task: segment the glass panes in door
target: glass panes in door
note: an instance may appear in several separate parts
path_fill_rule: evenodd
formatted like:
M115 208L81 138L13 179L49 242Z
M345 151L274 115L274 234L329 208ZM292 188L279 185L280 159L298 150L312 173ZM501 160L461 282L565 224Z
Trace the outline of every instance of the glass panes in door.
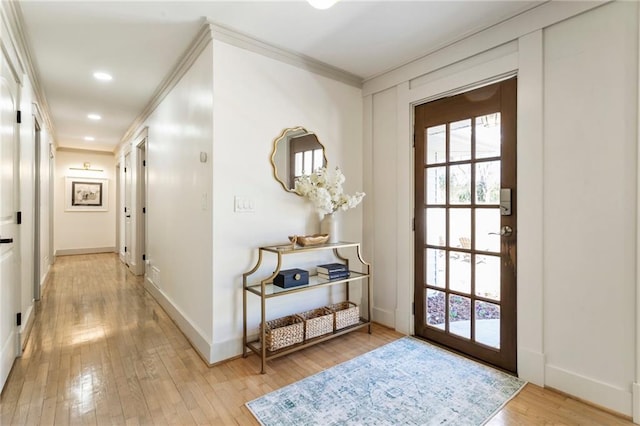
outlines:
M430 126L424 130L425 170L424 174L425 230L424 272L425 320L426 326L489 348L500 349L501 281L501 243L499 233L501 224L500 205L501 171L501 112L485 114Z

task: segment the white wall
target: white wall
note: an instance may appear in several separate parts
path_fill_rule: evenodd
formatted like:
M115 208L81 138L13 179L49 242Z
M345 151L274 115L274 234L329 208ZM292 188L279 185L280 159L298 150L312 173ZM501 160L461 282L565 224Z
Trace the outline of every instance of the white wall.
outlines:
M53 182L51 178L55 170L55 161L53 143L49 130L44 126L42 121L40 121L40 164L36 167L40 167L40 199L36 201L40 203L40 245L39 249L40 269L40 275L38 278L42 289L46 283L46 278L50 267L53 262L54 254L51 249L52 245L51 236L53 232L53 212L52 208L53 204Z
M148 288L155 296L185 333L203 357L208 358L212 336L212 302L213 298L212 277L213 264L212 251L212 142L213 138L212 87L212 50L210 42L188 71L168 94L142 126L148 128L148 139L146 148L148 180L147 193L147 244L146 248ZM133 174L135 178L138 152L135 148L131 149ZM200 162L200 152L206 152L209 158L206 163ZM125 150L120 155L121 169L124 164L123 157ZM138 207L134 205L132 213L134 218ZM136 236L135 227L131 235ZM136 199L135 191L131 199Z
M56 154L55 190L54 205L54 244L56 255L103 252L115 252L115 210L116 206L115 169L115 158L112 153L106 152L71 150L63 150L59 149ZM66 177L81 177L107 179L109 188L108 195L108 211L66 211L66 192L65 181ZM83 168L84 162L89 162L92 169L101 169L103 172L78 170L70 170L70 168Z
M350 194L362 189L362 113L360 89L311 73L302 69L214 39L214 93L213 210L214 302L212 359L217 361L241 353L242 325L242 274L255 266L258 246L287 242L287 235L319 233L319 217L308 202L297 195L285 192L273 177L270 161L273 140L281 133L283 128L301 126L316 134L325 147L329 167L340 166L346 177L345 191ZM318 307L327 302L327 290L269 301L269 318ZM341 224L340 238L345 241L362 241L362 207L339 213ZM255 213L234 213L234 196L247 197L255 202ZM259 322L258 297L249 295L249 330L256 330ZM285 258L286 267L303 267L317 264L315 258ZM274 257L265 261L271 269L276 264ZM256 277L265 276L264 268Z
M554 387L624 414L632 414L637 306L635 302L637 166L638 3L618 2L602 5L572 2L552 2L364 84L365 159L365 188L373 193L373 201L365 205L365 229L372 230L371 243L376 274L374 319L410 334L414 322L410 312L413 299L413 234L410 229L413 206L413 156L411 148L413 106L510 73L518 73L518 194L518 316L518 375L535 383ZM397 177L395 190L375 174L382 164ZM394 292L396 296L395 318L391 316Z
M374 317L378 322L393 327L395 323L395 312L397 304L396 290L397 284L397 278L394 273L397 269L397 255L390 256L384 247L396 247L396 230L388 223L397 223L397 212L393 205L389 206L390 201L397 198L396 188L397 184L395 177L399 166L396 157L397 148L396 141L396 127L397 91L393 88L373 94L373 131L376 136L376 144L373 150L372 179L372 185L371 198L368 211L372 212L373 222L373 232L366 241L367 250L373 251L372 262L375 268L375 274L373 278L374 298ZM370 236L375 234L374 243Z
M603 7L548 28L544 33L544 223L545 305L544 326L547 384L629 414L631 408L629 394L634 373L635 269L635 226L637 193L636 175L638 168L636 157L637 143L638 24L637 3L620 2Z
M273 140L287 127L303 126L317 135L326 148L329 166L340 166L347 177L346 190L351 193L362 188L362 121L361 90L218 40L206 44L205 40L199 55L141 126L148 129L147 154L147 287L169 313L203 357L213 363L242 354L242 273L252 268L257 258L257 246L286 242L288 235L318 233L319 217L305 200L284 190L273 177L270 161ZM271 304L269 318L323 305L330 300L343 301L343 292L323 289L313 294ZM361 241L362 209L341 213L342 239ZM256 206L254 213L234 213L234 196L250 198ZM257 299L250 301L250 332L258 328ZM132 152L132 164L136 163L133 139L121 148L117 158L121 164L126 152ZM295 258L296 266L316 265L317 258ZM261 274L272 273L273 263L260 270ZM207 162L201 162L200 153L207 154Z

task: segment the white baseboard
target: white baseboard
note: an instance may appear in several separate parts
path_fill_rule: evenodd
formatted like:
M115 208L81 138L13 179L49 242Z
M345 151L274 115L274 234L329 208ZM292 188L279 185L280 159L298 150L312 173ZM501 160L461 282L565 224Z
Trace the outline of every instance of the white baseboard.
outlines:
M633 383L632 388L632 401L633 419L633 423L640 424L640 383Z
M129 265L129 269L133 274L138 276L143 275L144 275L145 271L145 266L144 262L136 262L132 261Z
M394 329L399 332L408 335L413 335L414 329L414 324L415 320L413 315L411 312L400 309L396 309L395 314L395 318Z
M115 247L99 247L97 248L93 248L71 249L57 249L55 255L58 256L73 255L86 254L109 253L115 252Z
M34 312L34 304L33 300L32 303L27 310L27 311L22 313L22 324L20 327L18 332L20 348L20 354L25 347L29 336L33 327L35 317Z
M210 359L210 363L215 363L223 361L232 358L236 357L242 354L243 348L243 344L242 337L238 338L234 338L223 342L214 342L212 345ZM248 336L248 340L251 341L256 339L257 335L253 337Z
M626 416L632 416L632 392L628 389L618 388L606 383L601 382L555 366L547 365L545 371L545 385L608 409Z
M0 391L2 390L9 374L12 368L4 368L5 365L9 366L13 366L16 357L17 351L17 344L16 333L12 332L8 338L4 342L0 342Z
M395 312L374 307L372 310L372 320L378 323L391 328L395 328Z
M47 262L46 269L42 275L41 278L40 282L41 296L43 291L45 287L48 282L48 278L51 265L48 263Z
M518 348L517 359L518 377L529 382L537 385L543 387L545 383L545 355L526 348Z
M145 279L145 289L152 295L178 327L189 341L194 348L205 361L211 364L212 345L200 330L190 322L187 318L162 291L153 284L149 279Z

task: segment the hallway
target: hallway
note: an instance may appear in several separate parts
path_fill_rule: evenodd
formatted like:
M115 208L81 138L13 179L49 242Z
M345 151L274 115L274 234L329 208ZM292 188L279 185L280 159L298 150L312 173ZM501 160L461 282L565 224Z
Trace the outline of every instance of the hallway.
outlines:
M42 299L39 303L34 326L23 356L17 359L0 401L0 425L95 424L129 425L144 424L163 425L168 424L257 425L244 403L268 392L347 360L400 337L399 333L376 325L372 335L356 331L343 337L270 362L264 375L259 374L258 357L239 358L208 368L156 301L143 289L142 278L131 275L114 253L57 257ZM628 425L632 423L551 391L530 384L491 421L491 425L533 424Z
M240 358L209 369L164 311L144 289L141 278L130 274L114 253L57 257L41 302L37 306L36 321L23 356L17 359L1 399L0 425L45 424L225 424L257 424L244 406L245 402L401 336L384 328L376 329L374 334L354 333L347 340L338 338L338 345L323 345L271 362L265 375L260 375L258 357ZM277 366L277 375L270 366Z

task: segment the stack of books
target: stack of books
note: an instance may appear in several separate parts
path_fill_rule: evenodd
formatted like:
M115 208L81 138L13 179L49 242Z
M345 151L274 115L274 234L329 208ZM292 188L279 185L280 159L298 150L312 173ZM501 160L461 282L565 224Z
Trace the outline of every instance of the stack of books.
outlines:
M317 273L318 277L330 280L347 278L351 275L345 264L337 263L330 263L330 264L317 265Z

